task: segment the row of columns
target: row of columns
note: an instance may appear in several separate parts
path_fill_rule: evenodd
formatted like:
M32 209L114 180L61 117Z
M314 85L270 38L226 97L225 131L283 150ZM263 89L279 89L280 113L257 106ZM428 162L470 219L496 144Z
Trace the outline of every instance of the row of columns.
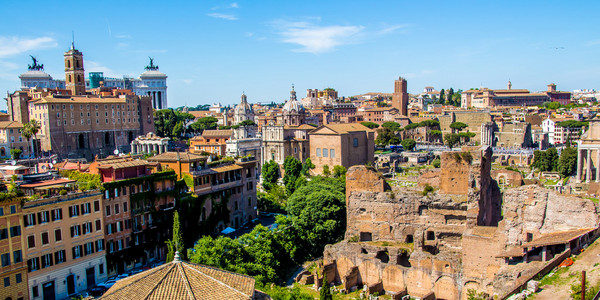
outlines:
M585 158L585 181L589 183L592 179L592 149L578 149L577 166L577 175L576 179L578 183L582 181L584 162ZM600 168L598 164L600 164L600 149L593 149L596 151L597 159L597 165L595 170L596 171L595 182L600 182Z
M164 153L162 152L167 152L167 144L140 144L132 142L131 145L132 153L136 154L141 153L150 153L154 151L155 152L159 154Z

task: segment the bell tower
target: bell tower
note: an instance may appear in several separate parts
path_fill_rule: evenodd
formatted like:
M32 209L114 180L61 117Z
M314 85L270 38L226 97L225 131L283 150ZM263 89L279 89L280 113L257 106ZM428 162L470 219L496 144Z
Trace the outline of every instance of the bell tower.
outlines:
M74 48L74 43L73 41L70 50L64 53L65 67L66 85L66 89L70 90L72 95L85 95L85 75L83 63L83 54L78 50Z

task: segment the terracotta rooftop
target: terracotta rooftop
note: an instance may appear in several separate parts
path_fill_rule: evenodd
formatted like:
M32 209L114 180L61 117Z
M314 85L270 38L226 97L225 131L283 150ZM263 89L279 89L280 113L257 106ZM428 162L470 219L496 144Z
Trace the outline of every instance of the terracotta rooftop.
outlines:
M100 169L106 169L110 168L117 169L131 167L144 166L148 164L148 162L143 160L132 160L126 161L128 160L123 160L121 161L114 161L106 163L100 163L98 167Z
M251 277L211 267L181 261L177 255L174 261L124 279L120 280L103 295L101 299L187 299L253 299L255 290L254 289L255 280Z
M59 184L64 185L68 183L72 183L77 181L73 180L72 180L64 178L59 178L61 179L43 181L41 182L29 184L23 184L19 187L24 188L33 188L52 185L57 185Z
M18 122L12 121L0 121L0 128L4 129L11 128L22 128L23 126L24 125Z
M207 159L207 157L192 153L188 152L165 152L149 158L148 157L148 161L169 162L174 162L179 160L182 162L193 162Z
M238 165L234 164L231 165L230 165L219 167L211 168L212 170L220 173L223 172L235 170L242 169L242 167Z
M223 136L230 137L232 134L232 130L204 130L202 134L203 137Z
M575 239L596 229L597 228L584 228L580 229L544 234L528 243L523 244L521 247L536 247L550 245L564 244L569 242Z
M322 128L327 128L339 134L346 134L346 133L362 131L370 132L374 131L359 123L344 123L342 124L331 124L323 125L312 132L310 133L313 134L318 133L318 131Z
M88 96L61 97L57 97L47 96L49 97L44 97L33 102L38 103L97 103L103 103L101 104L116 103L120 104L122 103L126 103L127 98L116 97L112 96L108 97Z

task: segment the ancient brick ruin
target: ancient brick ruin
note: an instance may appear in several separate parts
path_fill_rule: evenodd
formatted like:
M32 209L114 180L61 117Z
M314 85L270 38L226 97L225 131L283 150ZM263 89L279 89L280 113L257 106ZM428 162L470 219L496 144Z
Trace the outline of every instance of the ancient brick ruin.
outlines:
M514 285L571 249L579 247L597 234L598 218L595 205L591 201L573 197L565 197L552 191L531 185L507 190L502 196L495 180L491 178L491 150L486 147L469 147L460 152L445 152L442 156L439 182L434 191L424 195L422 185L414 189L390 187L377 171L363 166L352 166L347 173L347 229L344 241L326 247L324 253L324 270L329 281L344 285L343 289L347 291L366 286L366 291L392 294L398 299L404 295L433 299L465 299L470 289L492 295L503 295L510 292ZM547 239L554 234L562 236L557 239Z

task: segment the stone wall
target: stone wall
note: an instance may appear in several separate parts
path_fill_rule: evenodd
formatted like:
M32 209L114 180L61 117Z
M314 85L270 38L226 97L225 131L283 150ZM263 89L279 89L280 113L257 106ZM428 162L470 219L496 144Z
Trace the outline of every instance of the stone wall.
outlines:
M398 187L389 187L382 176L373 170L363 166L350 168L347 177L347 228L345 241L325 246L324 258L329 280L342 283L347 292L364 285L370 290L380 290L388 294L447 299L467 299L467 293L471 289L491 295L500 295L522 274L526 275L540 268L540 262L510 264L500 255L513 245L522 245L528 232L534 234L534 239L542 234L581 228L596 227L599 221L596 208L591 201L573 197L567 197L537 186L523 186L506 190L503 196L491 175L491 152L489 148L466 147L460 152L443 153L439 189L426 195L416 191ZM434 173L425 173L427 180L431 180Z

